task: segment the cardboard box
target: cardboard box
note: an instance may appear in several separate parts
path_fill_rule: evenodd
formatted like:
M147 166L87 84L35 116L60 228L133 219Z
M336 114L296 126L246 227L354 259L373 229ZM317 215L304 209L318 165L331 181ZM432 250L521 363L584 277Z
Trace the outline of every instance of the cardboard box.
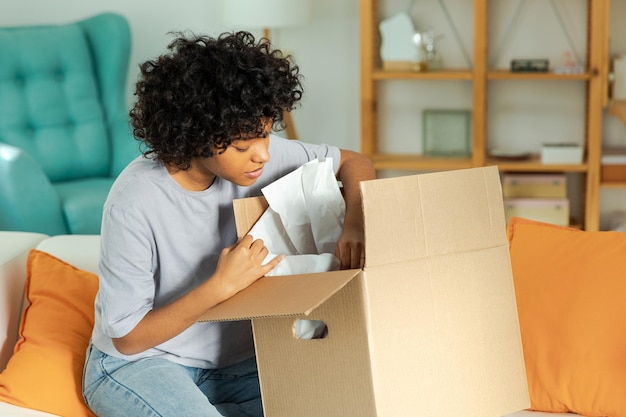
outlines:
M567 196L566 174L504 174L502 179L503 193L503 197L508 198L564 198Z
M626 182L626 164L608 164L601 166L601 180L604 182Z
M564 226L569 226L569 200L565 198L554 199L540 198L505 198L504 202L506 222L508 223L512 217L520 217L543 222Z
M581 164L583 161L583 148L581 145L569 143L552 143L548 144L543 144L541 152L541 162L544 164Z
M604 149L601 161L601 180L604 182L626 182L626 149Z
M495 166L368 181L362 184L367 256L365 269L264 278L225 302L211 309L202 320L229 320L252 319L264 408L266 417L373 416L498 417L530 406L506 234L499 174ZM265 209L262 199L246 199L235 202L235 210L239 233L244 234ZM321 320L327 325L328 333L323 339L301 340L294 337L294 325L299 320Z

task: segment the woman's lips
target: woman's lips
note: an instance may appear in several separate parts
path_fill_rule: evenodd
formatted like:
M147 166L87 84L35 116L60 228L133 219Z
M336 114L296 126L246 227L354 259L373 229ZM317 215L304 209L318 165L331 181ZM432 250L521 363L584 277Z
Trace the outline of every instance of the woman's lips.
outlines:
M261 176L261 175L263 171L263 167L262 167L250 172L246 172L245 175L247 177L250 179L256 179Z

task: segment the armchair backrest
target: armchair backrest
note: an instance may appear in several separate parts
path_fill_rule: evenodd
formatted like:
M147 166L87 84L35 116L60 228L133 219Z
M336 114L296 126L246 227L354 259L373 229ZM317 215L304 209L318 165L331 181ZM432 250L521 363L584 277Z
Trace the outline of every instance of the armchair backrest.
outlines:
M109 13L74 23L62 25L0 28L0 141L23 149L38 162L51 182L63 181L81 178L115 176L136 152L136 144L129 137L125 88L130 50L130 31L127 21L120 15Z

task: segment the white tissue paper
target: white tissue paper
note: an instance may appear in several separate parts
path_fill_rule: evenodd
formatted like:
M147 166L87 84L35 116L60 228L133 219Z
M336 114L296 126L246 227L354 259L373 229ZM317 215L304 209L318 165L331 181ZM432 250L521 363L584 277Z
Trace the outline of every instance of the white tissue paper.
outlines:
M269 252L265 262L281 254L287 255L273 271L267 275L285 275L336 270L340 267L339 261L334 254L337 241L341 232L345 213L345 204L333 171L332 158L324 158L311 161L262 189L269 207L249 232L256 239L262 239Z
M281 254L287 255L271 273L267 276L287 275L335 270L340 269L340 262L334 254L337 242L342 229L345 212L345 204L333 171L332 158L322 158L310 162L262 189L269 207L249 232L255 239L262 239L269 251L266 262ZM294 326L294 335L300 339L311 339L325 337L326 324L318 320L297 320Z

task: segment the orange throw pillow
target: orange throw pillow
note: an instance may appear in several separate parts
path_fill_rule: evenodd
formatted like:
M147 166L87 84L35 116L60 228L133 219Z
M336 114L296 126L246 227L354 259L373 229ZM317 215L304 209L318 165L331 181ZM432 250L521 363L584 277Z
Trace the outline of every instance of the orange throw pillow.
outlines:
M514 217L510 222L508 231L512 266L532 410L561 413L572 412L591 417L607 416L614 417L626 417L626 234L619 232L588 232Z
M85 405L82 395L82 377L86 351L92 331L94 320L94 301L98 286L98 279L96 275L76 268L44 252L33 250L29 253L27 271L26 294L29 304L24 313L20 326L20 338L6 369L0 375L0 400L19 406L68 417L96 417Z

